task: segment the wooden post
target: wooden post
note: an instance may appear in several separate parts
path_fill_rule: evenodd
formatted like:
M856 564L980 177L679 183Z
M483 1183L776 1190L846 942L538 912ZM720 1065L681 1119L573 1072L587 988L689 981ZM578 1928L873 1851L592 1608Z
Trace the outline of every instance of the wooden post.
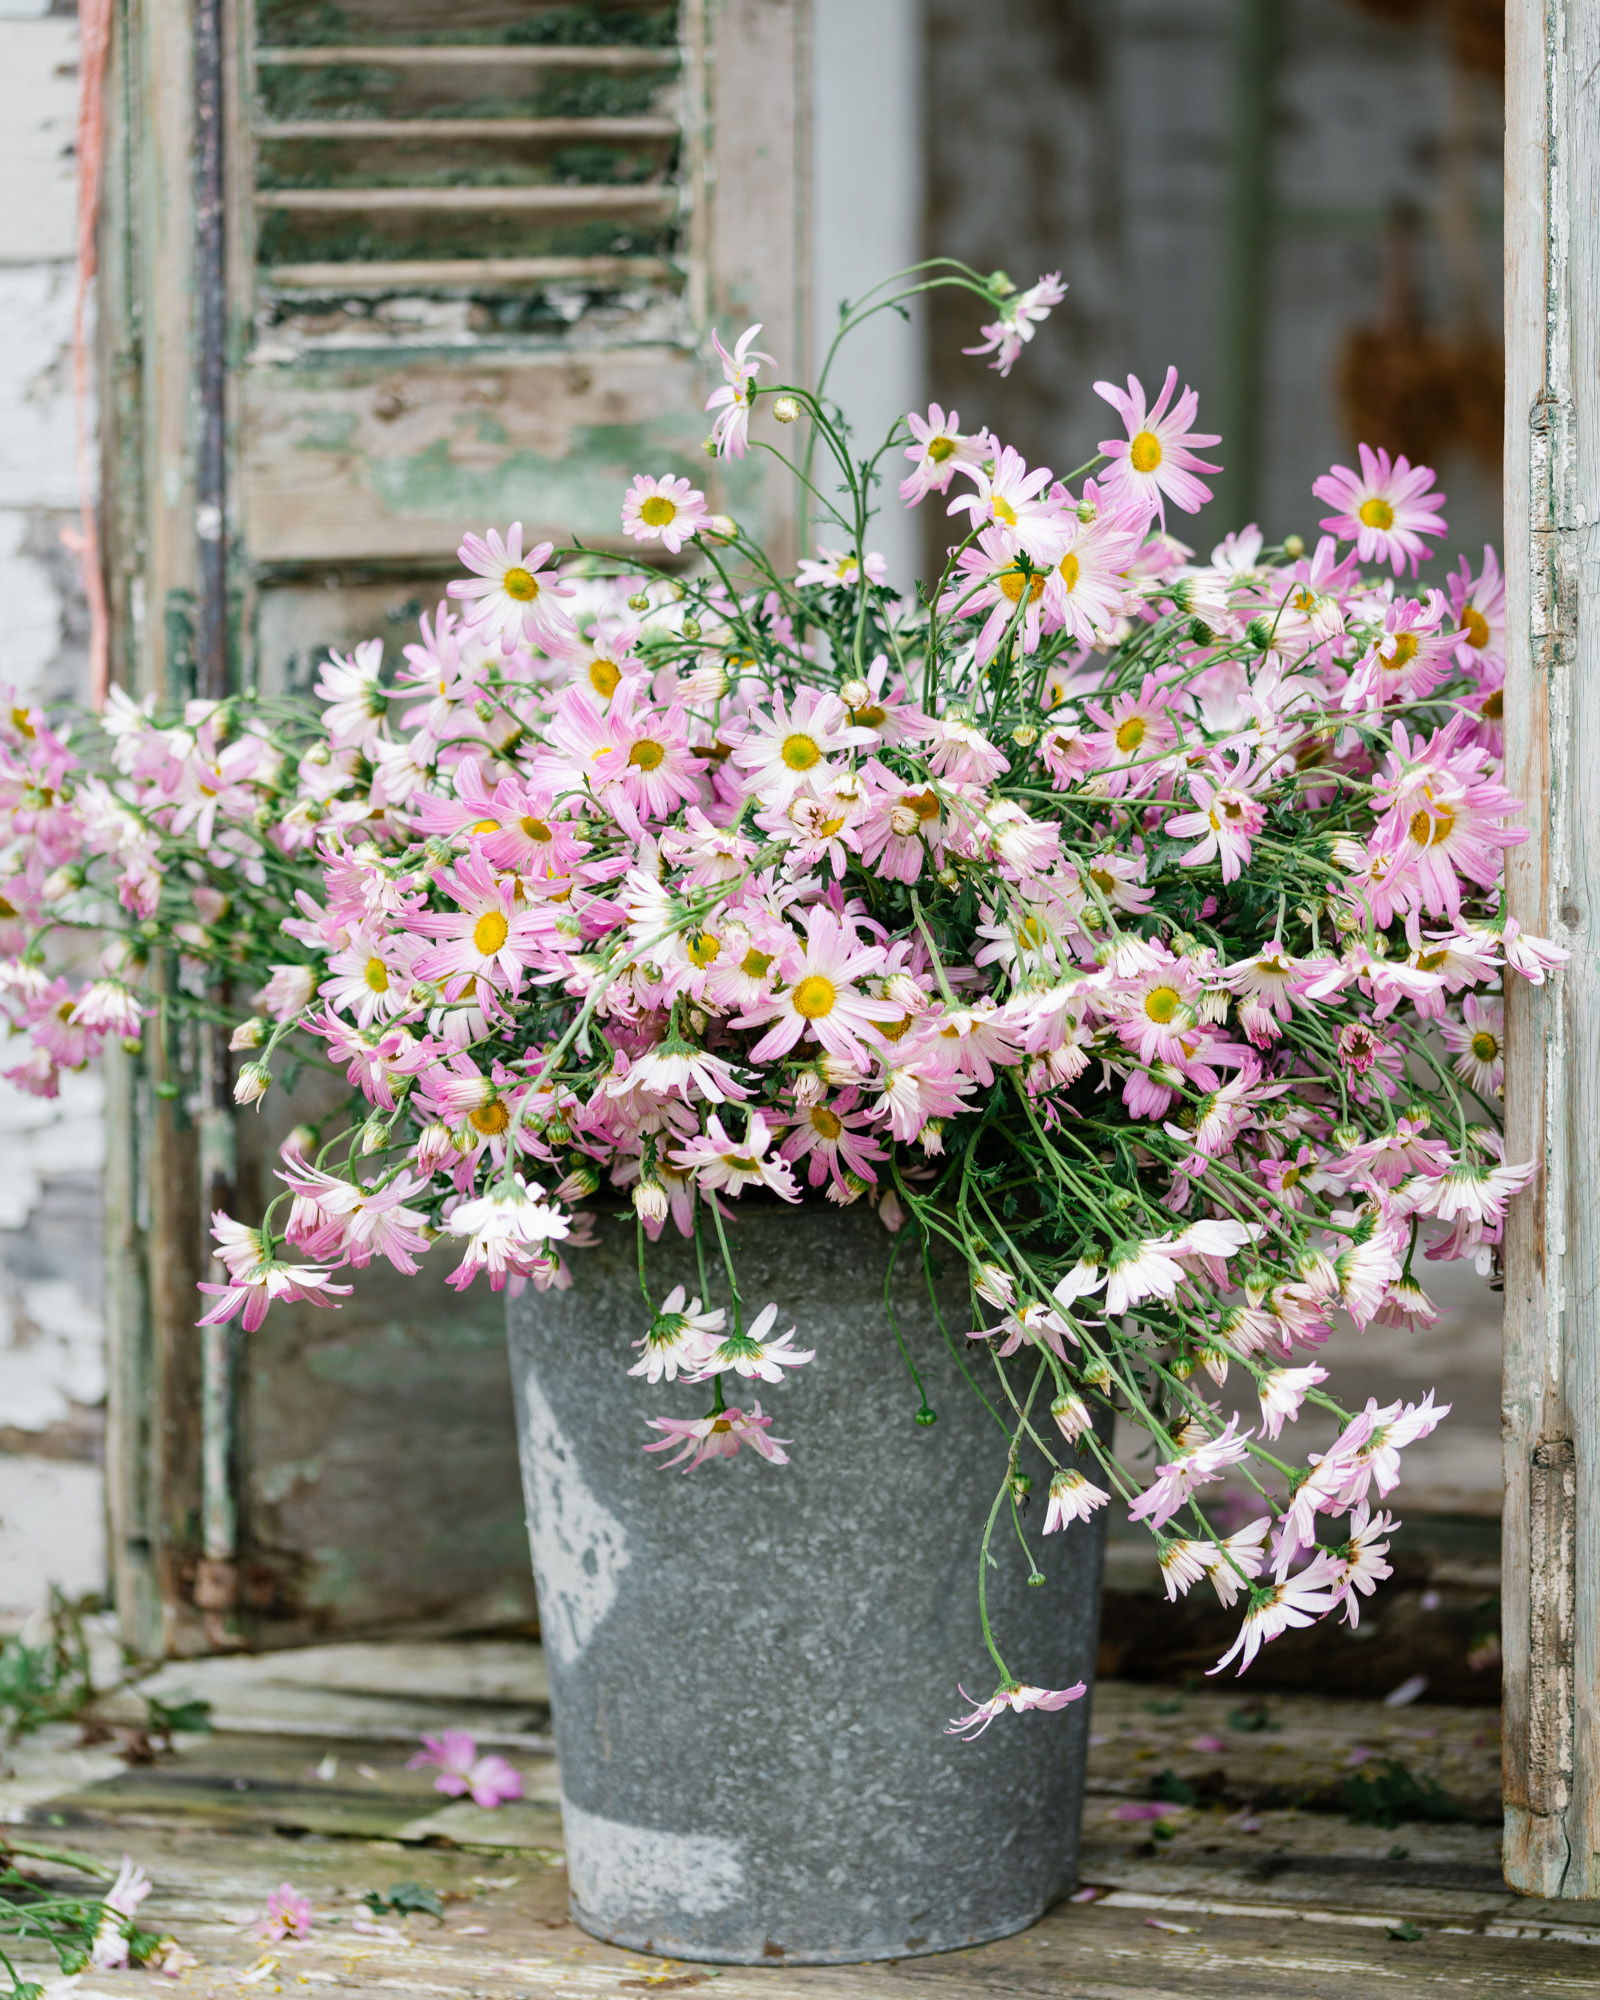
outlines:
M1526 928L1556 939L1573 954L1565 970L1540 989L1508 979L1507 1157L1540 1162L1541 1178L1513 1205L1507 1235L1504 1437L1505 1873L1513 1888L1547 1898L1600 1896L1600 1179L1600 929L1600 576L1593 555L1600 507L1600 7L1596 0L1512 0L1507 9L1505 551L1507 578L1507 784L1527 802L1532 838L1509 856L1508 909Z

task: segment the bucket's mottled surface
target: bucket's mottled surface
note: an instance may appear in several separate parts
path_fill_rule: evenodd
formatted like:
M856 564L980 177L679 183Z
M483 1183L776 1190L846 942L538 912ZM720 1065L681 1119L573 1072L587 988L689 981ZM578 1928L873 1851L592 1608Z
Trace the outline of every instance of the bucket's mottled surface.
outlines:
M926 1953L1006 1934L1027 1925L1073 1882L1090 1703L1001 1718L975 1743L944 1734L965 1688L985 1699L998 1679L982 1645L976 1602L979 1537L1005 1469L1006 1441L938 1331L914 1243L905 1243L891 1293L900 1327L939 1422L917 1426L918 1397L889 1327L882 1290L891 1241L870 1212L747 1211L730 1232L748 1317L771 1298L817 1359L777 1387L727 1377L729 1401L761 1400L793 1462L774 1467L747 1450L684 1475L643 1454L649 1415L701 1416L711 1390L625 1379L644 1328L632 1219L603 1218L598 1249L572 1254L573 1288L513 1301L508 1315L524 1479L560 1763L573 1914L586 1929L618 1944L680 1958L746 1963L835 1962ZM1093 1676L1103 1535L1097 1525L1041 1536L1048 1468L1030 1447L1021 1461L1035 1485L1025 1524L1047 1583L1036 1588L1006 1512L996 1533L987 1593L998 1642L1017 1679L1057 1689ZM669 1230L646 1260L656 1301L677 1281L697 1291L693 1251ZM948 1255L944 1321L965 1357L966 1289ZM986 1353L971 1353L972 1377L992 1399L997 1386ZM1048 1388L1034 1406L1047 1425Z

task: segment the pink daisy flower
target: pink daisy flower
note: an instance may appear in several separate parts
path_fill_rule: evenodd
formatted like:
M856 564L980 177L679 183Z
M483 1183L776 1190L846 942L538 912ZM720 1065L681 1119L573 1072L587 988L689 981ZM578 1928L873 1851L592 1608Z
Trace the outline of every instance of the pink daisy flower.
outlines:
M705 406L707 411L717 411L710 438L719 457L743 458L748 447L748 422L756 391L756 378L761 362L773 363L773 357L750 346L761 330L761 323L753 324L740 336L731 355L713 330L712 340L724 369L725 385L712 393Z
M990 523L1005 539L1006 551L1024 550L1039 566L1056 561L1071 533L1058 500L1039 497L1051 485L1053 474L1044 466L1030 471L1021 455L1010 446L1005 446L988 472L981 467L972 470L976 492L959 496L949 504L949 514L968 513L972 527Z
M885 958L881 947L861 945L852 920L817 904L805 913L806 942L797 962L785 966L788 983L767 1001L741 1015L735 1024L744 1028L775 1020L775 1025L752 1048L749 1059L757 1064L787 1053L804 1038L816 1041L831 1054L852 1061L869 1053L861 1037L872 1034L877 1023L901 1018L903 1010L892 1002L870 998L854 990L854 983L879 971Z
M622 527L637 542L658 541L674 555L709 523L710 517L704 494L683 477L652 478L638 473L625 494L622 509Z
M451 998L458 998L471 978L518 991L524 970L542 956L541 940L548 935L552 919L546 907L518 909L516 877L497 878L481 854L474 854L435 878L441 890L457 904L453 911L411 916L409 928L443 942L418 956L413 970L419 979L445 979L452 982Z
M1164 501L1168 496L1184 511L1194 513L1211 497L1211 490L1193 475L1197 472L1217 472L1221 467L1199 459L1190 447L1218 444L1220 435L1192 433L1189 428L1198 410L1198 394L1188 387L1169 412L1168 405L1175 392L1178 378L1176 367L1169 367L1161 394L1153 408L1147 408L1146 392L1136 377L1129 374L1127 393L1106 380L1094 383L1095 391L1119 412L1128 430L1126 439L1101 440L1098 449L1115 461L1106 476L1106 487L1115 494L1141 501L1148 517L1164 518Z
M468 604L464 614L468 627L486 643L498 640L503 653L510 654L522 642L558 649L572 639L572 626L556 600L572 595L572 586L560 582L556 572L544 569L553 551L553 543L540 543L523 553L521 522L513 524L505 540L492 528L486 538L466 534L457 556L475 575L469 579L452 579L447 594Z
M254 1927L254 1935L264 1943L278 1943L290 1940L303 1941L313 1934L313 1910L310 1898L294 1889L286 1880L268 1896L265 1914Z
M504 1757L494 1753L479 1755L474 1737L465 1730L446 1730L438 1736L422 1736L423 1749L409 1759L406 1769L438 1768L434 1789L448 1797L469 1796L481 1808L491 1809L523 1797L522 1777Z
M781 1446L792 1440L780 1440L769 1435L773 1419L763 1413L757 1401L748 1412L733 1406L699 1419L649 1418L650 1427L665 1434L655 1443L644 1446L646 1452L664 1452L679 1447L663 1465L683 1464L685 1473L713 1458L735 1456L744 1445L772 1463L785 1464L790 1461Z
M1087 1691L1086 1683L1080 1682L1069 1688L1060 1690L1048 1690L1023 1684L1012 1683L1002 1687L987 1701L979 1703L962 1687L957 1688L963 1699L975 1703L969 1714L953 1719L946 1732L970 1740L982 1734L996 1716L1005 1711L1020 1713L1030 1709L1051 1711L1058 1710L1083 1697Z
M941 406L931 403L925 420L914 412L907 414L906 422L914 443L905 449L905 457L913 462L913 470L899 486L900 498L909 506L917 505L929 492L947 493L952 476L958 469L973 470L994 455L995 445L986 429L965 437L959 430L959 413L952 409L947 418Z
M878 586L887 584L887 564L884 555L874 552L866 553L863 561L858 561L856 551L832 549L819 544L817 552L819 559L801 559L795 580L799 587L845 588L855 586L864 570L867 583Z
M1012 295L1001 303L997 320L979 328L983 338L980 344L962 351L968 355L977 355L994 352L997 358L989 365L1004 376L1009 374L1025 344L1031 341L1036 327L1047 319L1051 310L1063 300L1067 289L1057 272L1042 276L1031 288Z
M1312 493L1338 510L1318 524L1345 540L1354 539L1360 562L1389 562L1398 576L1409 559L1414 576L1420 560L1430 553L1421 536L1444 534L1447 528L1440 512L1447 496L1433 489L1434 473L1430 467L1413 468L1403 454L1391 461L1388 451L1359 446L1361 473L1337 464L1313 483Z

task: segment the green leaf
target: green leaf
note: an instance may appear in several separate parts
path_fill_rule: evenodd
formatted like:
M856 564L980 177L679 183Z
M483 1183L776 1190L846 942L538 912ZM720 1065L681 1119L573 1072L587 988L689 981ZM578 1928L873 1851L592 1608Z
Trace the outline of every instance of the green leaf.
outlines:
M1423 1932L1408 1920L1397 1926L1387 1926L1387 1937L1393 1941L1416 1942L1422 1938Z

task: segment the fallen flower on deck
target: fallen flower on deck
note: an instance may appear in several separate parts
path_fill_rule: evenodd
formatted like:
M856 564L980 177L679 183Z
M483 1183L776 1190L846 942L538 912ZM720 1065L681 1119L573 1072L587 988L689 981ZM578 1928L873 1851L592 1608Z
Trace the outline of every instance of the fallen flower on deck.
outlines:
M474 1737L467 1731L448 1730L436 1737L422 1736L423 1749L408 1760L408 1770L437 1766L440 1774L435 1781L434 1790L452 1797L467 1795L481 1808L492 1809L523 1796L521 1776L505 1758L493 1753L479 1756Z
M265 1915L253 1927L255 1936L267 1943L307 1939L312 1935L313 1913L310 1898L296 1891L286 1880L268 1897Z
M1179 1816L1188 1809L1181 1804L1165 1801L1125 1802L1113 1808L1109 1815L1112 1820L1126 1822L1148 1822Z

